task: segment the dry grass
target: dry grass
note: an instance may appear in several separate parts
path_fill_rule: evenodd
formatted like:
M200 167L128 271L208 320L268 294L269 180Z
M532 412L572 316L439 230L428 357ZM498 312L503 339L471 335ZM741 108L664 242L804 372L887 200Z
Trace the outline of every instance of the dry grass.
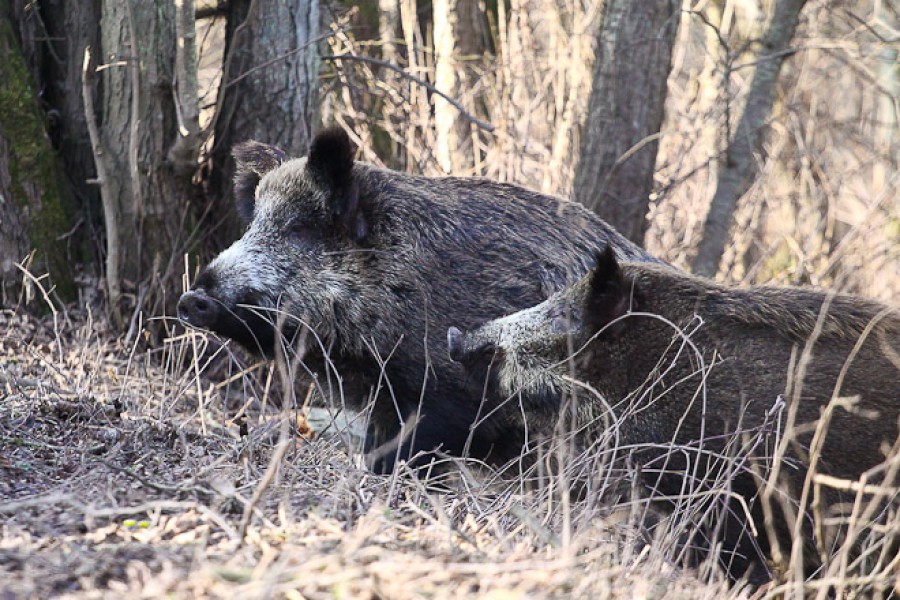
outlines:
M390 477L371 475L345 449L352 434L306 439L292 433L280 447L281 423L296 421L265 402L264 387L246 395L196 376L189 361L176 368L172 357L196 347L190 336L170 342L168 353L138 353L112 340L98 323L73 312L42 320L6 311L0 314L0 388L4 397L0 409L0 509L5 523L0 531L0 579L10 597L172 597L501 598L721 598L727 596L724 583L703 583L665 558L656 541L644 545L630 522L608 510L570 508L564 525L554 495L528 492L515 482L502 482L466 467L451 486L435 488L402 472Z
M390 477L370 474L353 452L359 424L325 420L330 431L310 439L299 434L298 414L276 407L272 365L243 366L229 359L235 375L197 373L207 357L228 348L207 349L208 337L188 333L165 341L165 351L140 352L115 340L86 314L64 313L41 320L7 311L0 313L0 515L0 578L11 597L160 597L441 598L735 598L748 596L740 587L729 589L720 572L708 564L686 568L686 545L698 543L696 523L720 518L722 493L693 494L692 489L725 490L734 470L747 467L725 455L711 476L687 488L665 515L641 499L626 449L616 450L602 440L573 461L565 442L523 477L501 476L479 465L458 462L448 477L421 482L404 469ZM858 484L820 478L814 486L856 486L860 490L849 539L833 541L824 573L807 581L780 579L768 597L815 597L824 584L842 586L846 597L882 597L899 582L896 556L887 554L890 537L900 535L897 505L898 447L892 458ZM575 501L559 490L591 473L585 501ZM562 475L547 475L544 464L568 464ZM739 441L744 448L758 444L744 434ZM888 496L888 508L871 500ZM786 566L796 559L785 547ZM819 524L834 526L825 513Z

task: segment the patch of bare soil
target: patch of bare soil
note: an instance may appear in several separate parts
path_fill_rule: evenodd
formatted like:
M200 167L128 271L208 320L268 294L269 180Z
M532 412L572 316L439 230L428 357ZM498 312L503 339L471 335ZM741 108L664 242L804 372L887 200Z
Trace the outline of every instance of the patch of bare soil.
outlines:
M62 315L40 319L2 311L0 325L0 598L212 597L363 598L720 598L741 596L712 574L706 583L667 560L652 540L649 544L602 514L581 516L577 530L570 525L574 517L566 506L532 499L513 485L498 490L467 474L450 487L434 488L402 472L386 478L368 473L347 449L350 432L306 438L298 435L297 414L284 413L267 400L268 384L248 388L241 373L205 378L196 363L170 357L197 351L198 341L191 334L166 342L167 353L138 352L122 344L86 315Z

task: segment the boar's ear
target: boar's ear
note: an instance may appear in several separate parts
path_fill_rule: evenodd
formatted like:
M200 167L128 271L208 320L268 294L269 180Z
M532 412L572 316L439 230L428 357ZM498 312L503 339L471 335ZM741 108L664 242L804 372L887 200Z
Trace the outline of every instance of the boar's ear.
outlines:
M321 131L312 141L308 157L307 168L310 175L317 184L329 193L332 214L343 233L356 242L361 241L369 230L359 203L359 187L352 174L354 160L355 148L346 132L339 127L334 126Z
M589 276L588 288L586 292L584 311L584 321L591 334L605 327L610 323L627 312L629 308L630 296L630 289L626 286L620 266L616 258L614 250L608 244L604 250L595 252L595 265Z
M254 141L246 141L236 145L232 151L236 164L234 180L234 190L237 209L240 216L245 222L252 221L255 202L255 190L259 182L265 174L277 167L287 159L286 154L280 149L274 146Z

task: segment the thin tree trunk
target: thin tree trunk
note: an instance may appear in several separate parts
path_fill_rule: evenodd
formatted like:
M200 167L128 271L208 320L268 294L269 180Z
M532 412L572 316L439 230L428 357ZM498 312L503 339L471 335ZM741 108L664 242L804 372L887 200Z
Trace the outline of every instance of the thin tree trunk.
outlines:
M386 61L401 66L405 64L407 53L403 40L400 0L379 0L379 38L381 57ZM378 76L383 83L384 98L380 104L375 105L385 120L391 123L389 127L395 131L404 127L407 119L394 107L406 105L406 101L401 94L404 83L397 72L386 68L379 71ZM373 119L371 126L373 148L386 165L403 170L408 160L406 149L403 144L394 139L378 125L378 121Z
M399 54L398 41L401 35L400 14L400 7L399 0L379 0L379 36L382 58L392 63L396 63Z
M663 121L667 79L671 69L671 55L678 28L681 2L677 0L653 0L649 2L635 2L631 0L607 0L604 7L598 39L592 89L583 130L579 161L575 172L573 192L575 199L599 214L632 241L642 245L647 226L646 217L650 201L660 128Z
M474 114L475 108L472 92L486 48L485 16L477 0L433 0L433 11L435 58L435 87L454 98ZM470 121L461 117L458 110L442 98L435 96L434 107L437 142L436 156L443 170L447 173L468 174L475 165L472 127Z
M876 111L875 144L876 149L887 161L876 163L873 176L874 189L883 189L887 186L900 158L900 140L898 134L898 112L900 112L900 51L895 43L894 47L887 44L879 53L876 73L879 92ZM881 6L877 16L884 25L880 28L888 30L887 24L891 23L890 14L885 6ZM890 32L886 32L886 37L890 36ZM894 23L900 26L900 21Z
M213 162L210 183L211 191L219 198L220 207L231 214L233 165L230 155L232 146L238 142L253 139L277 145L293 156L305 155L316 123L317 107L316 93L319 63L316 38L318 34L319 0L294 0L275 2L233 0L228 4L227 41L225 63L218 99L214 128L215 142L211 157ZM239 233L239 225L232 215L225 238Z
M717 186L705 222L702 237L691 269L696 273L708 277L716 276L722 258L738 200L748 191L754 181L758 166L765 161L764 136L766 123L774 102L778 75L785 60L790 54L789 47L797 26L800 12L807 0L777 0L773 14L762 40L759 57L736 130L725 152L724 159L720 162Z
M44 127L43 116L8 12L0 9L0 94L0 301L0 305L11 305L23 276L15 263L24 263L32 249L36 251L35 261L29 265L33 276L39 277L49 272L51 280L42 282L47 291L53 287L65 298L70 298L74 288L72 281L73 272L63 235L71 226L71 199L66 195L61 173Z
M202 141L199 120L200 110L195 18L195 4L193 0L174 0L175 8L175 31L176 37L175 64L176 112L178 119L175 139L169 150L169 160L176 172L183 176L191 176L197 169L200 145Z

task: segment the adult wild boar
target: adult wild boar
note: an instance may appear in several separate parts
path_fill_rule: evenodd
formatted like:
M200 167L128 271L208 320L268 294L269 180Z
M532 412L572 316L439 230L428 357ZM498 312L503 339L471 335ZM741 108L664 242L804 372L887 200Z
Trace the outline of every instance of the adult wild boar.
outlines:
M489 420L471 431L481 396L468 390L462 369L447 358L444 334L451 323L468 327L539 302L588 270L592 249L608 243L625 259L656 260L580 205L516 186L473 178L432 178L398 173L354 160L354 149L345 131L334 127L315 136L306 158L290 159L279 149L252 141L234 148L236 162L235 193L239 211L249 224L244 236L205 267L178 303L178 316L190 325L215 331L260 354L273 356L277 343L299 351L306 366L321 377L339 374L341 400L358 409L371 402L366 450L383 449L370 460L375 471L390 472L397 458L427 457L435 450L458 456L468 447L475 457L500 462L518 453L522 434Z
M583 279L533 307L493 321L466 333L453 326L448 331L449 354L489 390L483 412L502 422L517 422L537 438L551 435L560 415L573 415L583 449L603 434L641 464L644 483L661 494L676 498L689 490L709 499L721 489L725 519L712 519L702 530L708 538L715 532L723 542L721 560L733 578L746 573L757 583L769 577L764 566L772 548L758 495L768 480L775 534L782 550L791 548L794 517L814 461L816 473L851 481L885 460L887 451L897 452L900 409L900 309L856 297L790 287L729 288L658 264L619 262L609 249L596 256L596 265ZM855 494L823 485L820 509L846 519ZM801 513L806 570L817 567L817 550L827 546L827 540L814 538L807 511ZM748 505L759 539L751 536L743 503ZM900 492L896 489L880 503L897 507ZM815 498L810 487L804 500L807 508ZM817 424L822 426L813 448Z

